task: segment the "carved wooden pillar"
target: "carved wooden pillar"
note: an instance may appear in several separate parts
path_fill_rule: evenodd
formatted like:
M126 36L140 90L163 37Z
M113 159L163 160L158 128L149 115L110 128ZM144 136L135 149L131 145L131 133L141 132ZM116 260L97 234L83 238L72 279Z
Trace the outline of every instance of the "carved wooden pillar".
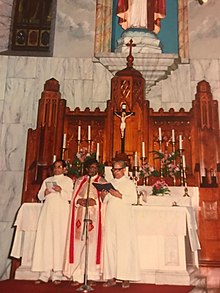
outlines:
M41 135L41 142L40 146L41 150L39 152L38 163L41 165L46 165L51 163L54 155L61 159L62 153L63 131L65 110L66 104L66 100L61 99L61 95L59 91L59 85L58 81L52 78L46 82L44 86L44 90L39 101L38 117L37 124L37 128L40 128L42 130Z
M219 135L219 129L218 106L218 102L213 99L209 83L204 80L199 82L197 86L197 91L196 98L193 102L194 122L194 127L193 131L194 137L194 151L196 162L200 164L201 180L202 184L207 187L210 187L211 181L215 179L210 177L216 177L218 162L219 164L220 153L219 142L220 144Z
M201 245L201 250L199 258L201 266L206 266L210 267L213 266L220 267L220 238L219 233L215 233L220 229L219 217L220 219L220 196L219 167L219 161L220 151L218 105L217 101L213 100L213 99L209 83L204 80L198 83L197 88L196 98L193 102L194 126L192 134L194 138L194 149L193 153L200 172L200 188L199 203L200 207L199 212L199 237Z
M37 191L41 183L48 175L49 168L53 161L53 156L56 155L56 158L61 158L62 152L63 129L66 101L62 99L59 90L59 85L58 81L52 78L45 83L43 92L39 101L37 127L35 130L31 129L28 130L28 134L25 167L22 202L26 202L36 200Z

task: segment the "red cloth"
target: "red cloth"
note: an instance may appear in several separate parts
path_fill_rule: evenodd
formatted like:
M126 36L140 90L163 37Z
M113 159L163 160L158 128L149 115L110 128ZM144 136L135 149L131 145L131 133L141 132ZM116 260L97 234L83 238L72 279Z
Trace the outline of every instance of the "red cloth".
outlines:
M98 219L98 237L97 242L96 259L96 263L99 264L100 264L101 256L101 236L102 231L101 214L101 200L99 192L97 190L98 206L98 214L99 212ZM70 237L69 256L69 261L70 263L74 263L74 253L75 245L74 247L75 235L75 208L73 208L72 211L71 223L70 230ZM82 187L87 181L87 176L84 176L75 194L73 199L72 206L75 207L75 204L76 198L79 192ZM95 179L94 182L98 182L100 178L99 174Z

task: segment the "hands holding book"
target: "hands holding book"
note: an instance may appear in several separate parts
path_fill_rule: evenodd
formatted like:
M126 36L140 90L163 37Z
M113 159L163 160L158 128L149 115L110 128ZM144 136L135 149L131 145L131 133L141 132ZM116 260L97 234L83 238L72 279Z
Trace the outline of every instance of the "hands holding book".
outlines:
M97 190L101 192L101 197L104 198L108 192L113 196L120 198L122 198L122 196L120 192L114 188L114 187L111 183L107 182L101 183L93 182L92 184L95 186Z

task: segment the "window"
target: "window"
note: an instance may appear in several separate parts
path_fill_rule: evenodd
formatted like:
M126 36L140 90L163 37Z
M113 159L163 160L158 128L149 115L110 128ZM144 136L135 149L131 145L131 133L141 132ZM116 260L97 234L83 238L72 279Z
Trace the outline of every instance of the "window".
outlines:
M15 3L14 18L12 36L12 42L11 46L12 50L31 51L40 51L49 52L51 37L52 6L53 0L16 0Z

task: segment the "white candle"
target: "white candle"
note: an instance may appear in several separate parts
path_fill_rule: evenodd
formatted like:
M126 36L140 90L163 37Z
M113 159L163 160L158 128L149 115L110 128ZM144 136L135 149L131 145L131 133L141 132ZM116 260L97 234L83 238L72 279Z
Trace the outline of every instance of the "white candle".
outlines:
M173 128L172 130L172 141L174 144L175 140L175 133Z
M99 145L100 147L99 143L97 143L96 152L96 160L99 161Z
M66 148L66 133L64 133L63 138L63 149Z
M134 166L137 167L138 165L138 161L137 152L135 152L134 159Z
M162 135L161 128L157 129L159 130L159 141L162 141Z
M182 163L184 169L186 167L185 156L186 155L182 155Z
M82 140L81 139L81 126L78 126L78 141Z
M53 164L56 160L56 155L53 155Z
M91 125L88 125L88 139L90 142L91 138Z
M142 157L145 158L145 142L142 142Z
M180 133L179 138L179 149L182 150L182 135Z

